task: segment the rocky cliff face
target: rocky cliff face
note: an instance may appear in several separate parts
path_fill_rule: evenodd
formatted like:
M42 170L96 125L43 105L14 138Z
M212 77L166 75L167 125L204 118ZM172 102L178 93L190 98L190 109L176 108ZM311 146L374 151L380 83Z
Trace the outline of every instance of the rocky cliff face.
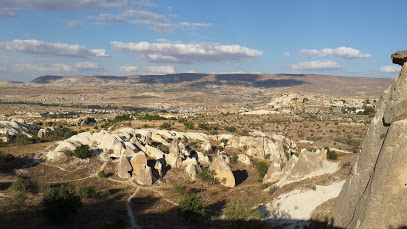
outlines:
M336 205L332 214L332 222L334 227L345 228L399 228L407 225L407 218L406 214L407 210L407 63L407 51L399 51L392 55L393 63L400 64L403 68L391 87L384 92L379 101L376 110L376 114L371 123L369 128L360 153L352 165L350 173L337 200Z

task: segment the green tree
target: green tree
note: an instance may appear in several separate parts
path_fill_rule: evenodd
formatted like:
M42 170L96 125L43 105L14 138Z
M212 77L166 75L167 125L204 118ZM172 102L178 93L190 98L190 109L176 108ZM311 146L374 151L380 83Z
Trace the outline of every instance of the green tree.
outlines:
M90 147L87 145L81 145L77 147L76 148L74 151L74 156L81 159L87 158L91 156Z
M203 202L200 197L199 197L195 195L197 194L193 193L189 195L179 203L179 208L178 215L185 220L192 222L198 221L199 219L203 218L206 214L205 210L205 206Z
M44 197L42 201L42 206L43 208L42 213L45 218L51 222L58 223L62 221L65 217L74 213L80 208L82 204L81 201L81 197L75 194L74 189L67 186L63 185L56 189L50 190Z
M258 172L260 177L262 178L267 174L268 168L267 163L263 161L261 162L256 163L256 167L257 171Z

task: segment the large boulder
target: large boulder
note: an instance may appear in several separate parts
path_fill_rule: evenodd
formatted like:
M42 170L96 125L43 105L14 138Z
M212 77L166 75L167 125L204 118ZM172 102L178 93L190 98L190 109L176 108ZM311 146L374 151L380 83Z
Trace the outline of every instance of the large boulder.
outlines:
M192 163L191 163L186 166L185 171L187 173L191 180L195 181L197 176L198 168L197 166Z
M133 169L133 175L136 175L139 171L144 165L147 165L147 159L146 155L142 152L138 152L140 153L134 154L135 155L131 158L130 162Z
M301 152L297 162L295 164L291 170L290 179L294 179L299 178L317 171L323 168L323 162L322 160L316 153L305 150L305 151Z
M218 155L208 168L215 173L215 177L220 183L221 184L226 187L234 187L235 185L235 179L231 169L224 159L225 158L220 155Z
M250 159L247 155L243 154L238 154L238 156L237 161L245 165L250 166L252 165L252 163Z
M129 161L126 156L121 156L120 159L118 166L118 173L119 177L124 178L130 178L130 172L132 171L132 167Z
M136 137L134 137L129 141L132 143L140 150L144 152L146 152L146 150L145 146L144 146L140 143Z
M145 146L146 150L145 153L150 157L156 159L160 159L164 158L164 153L160 150L152 146L148 145Z
M407 208L407 184L406 180L407 168L407 137L406 133L407 125L407 97L405 93L407 86L407 65L404 64L405 58L395 57L402 55L397 53L392 56L394 62L403 64L403 68L391 87L385 91L379 100L376 107L376 115L372 120L363 143L361 151L351 166L351 171L339 195L332 213L332 221L334 227L345 228L356 228L360 229L371 228L401 228L407 226L407 220L406 216Z
M208 141L204 141L201 146L201 149L206 152L210 151L212 149L211 146L210 142Z
M146 165L143 165L138 172L135 177L135 179L139 184L144 185L152 185L153 181L152 169Z
M278 163L272 163L269 167L269 168L266 175L264 176L263 180L263 184L272 183L274 183L280 180L282 172L281 174L281 171L280 164Z
M47 128L43 128L39 130L37 135L39 139L42 139L47 137L51 135L50 134L56 129L52 127L45 127Z

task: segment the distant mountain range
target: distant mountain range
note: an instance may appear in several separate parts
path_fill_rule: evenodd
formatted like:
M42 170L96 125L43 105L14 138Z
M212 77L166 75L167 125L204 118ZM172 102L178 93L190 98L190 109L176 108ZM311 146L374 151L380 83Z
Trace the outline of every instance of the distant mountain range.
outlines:
M325 94L359 96L379 96L386 88L392 84L393 79L381 78L355 77L350 77L310 74L212 74L190 73L181 73L177 74L157 75L108 76L57 76L51 75L41 76L31 81L31 83L42 84L51 84L55 86L94 86L92 87L104 86L115 87L130 86L133 84L164 84L176 86L201 88L208 86L239 86L270 89L282 91L307 92L311 92Z

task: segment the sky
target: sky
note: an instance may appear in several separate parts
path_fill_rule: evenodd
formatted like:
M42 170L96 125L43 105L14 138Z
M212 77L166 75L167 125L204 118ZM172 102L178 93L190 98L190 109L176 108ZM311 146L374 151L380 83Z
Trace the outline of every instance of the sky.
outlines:
M15 81L30 81L39 76L46 75L109 75L122 76L140 74L207 73L260 73L317 74L390 78L396 77L401 67L392 63L390 57L395 51L407 49L407 31L404 18L407 1L403 0L384 1L316 0L292 0L288 1L266 0L176 0L172 1L92 0L0 0L0 80Z

